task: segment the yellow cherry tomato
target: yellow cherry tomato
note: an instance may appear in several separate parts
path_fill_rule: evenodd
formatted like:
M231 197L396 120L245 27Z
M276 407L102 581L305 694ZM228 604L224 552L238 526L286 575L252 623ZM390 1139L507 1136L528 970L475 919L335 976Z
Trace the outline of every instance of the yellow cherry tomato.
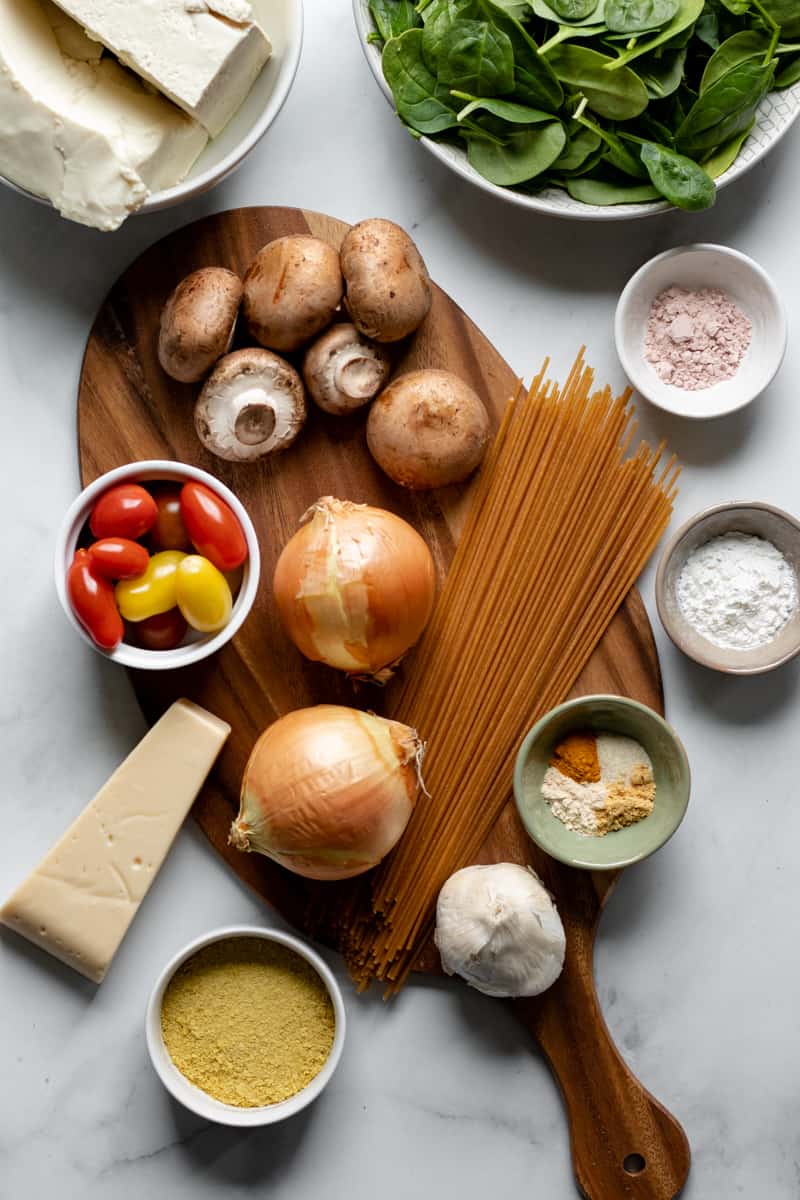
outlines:
M198 555L188 555L183 558L176 573L176 595L177 605L188 624L200 632L209 633L218 631L228 623L232 608L231 590L225 576L205 557Z
M170 550L157 553L152 556L145 571L137 577L119 582L115 589L115 598L122 617L128 621L137 622L168 611L176 606L176 576L179 565L187 556L182 552Z

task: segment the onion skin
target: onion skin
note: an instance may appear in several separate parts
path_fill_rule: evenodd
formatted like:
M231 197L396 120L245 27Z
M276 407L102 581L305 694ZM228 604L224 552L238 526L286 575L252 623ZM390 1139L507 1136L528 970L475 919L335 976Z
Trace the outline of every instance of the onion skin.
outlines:
M298 875L317 880L340 880L361 874L372 868L392 849L404 831L416 801L420 782L419 768L424 747L415 731L403 724L343 706L321 705L292 712L269 726L255 744L242 780L240 811L230 830L229 842L239 850L260 852Z
M435 595L435 569L431 553L423 539L406 521L384 510L324 496L305 514L304 523L284 547L274 571L274 597L284 628L304 657L356 675L386 679L385 669L396 663L419 638L431 616Z

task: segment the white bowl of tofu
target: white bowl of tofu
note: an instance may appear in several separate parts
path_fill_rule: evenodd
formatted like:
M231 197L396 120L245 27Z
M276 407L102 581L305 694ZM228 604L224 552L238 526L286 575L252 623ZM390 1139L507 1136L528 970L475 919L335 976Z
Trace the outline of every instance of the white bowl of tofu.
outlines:
M0 180L18 191L52 204L64 217L106 231L115 230L132 213L157 211L207 191L233 171L260 140L277 116L292 86L302 49L303 0L97 0L0 0Z

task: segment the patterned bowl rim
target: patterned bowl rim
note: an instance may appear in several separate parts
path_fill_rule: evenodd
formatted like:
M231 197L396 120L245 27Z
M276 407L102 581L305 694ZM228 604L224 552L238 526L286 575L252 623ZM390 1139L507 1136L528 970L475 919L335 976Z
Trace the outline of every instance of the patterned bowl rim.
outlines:
M678 210L666 200L604 207L583 203L573 199L562 189L549 188L534 196L491 183L471 167L461 149L423 135L419 139L422 145L441 162L464 179L487 193L500 198L521 208L563 218L615 221L635 219ZM761 104L756 124L732 166L716 180L717 189L721 189L749 171L779 142L800 116L800 82L777 94L788 99L790 110L783 124L770 130L760 127L760 122L768 120L775 103L775 93L771 93ZM367 41L372 25L368 0L352 0L354 19L362 49L373 76L390 105L394 107L392 93L382 74L380 51L375 44Z

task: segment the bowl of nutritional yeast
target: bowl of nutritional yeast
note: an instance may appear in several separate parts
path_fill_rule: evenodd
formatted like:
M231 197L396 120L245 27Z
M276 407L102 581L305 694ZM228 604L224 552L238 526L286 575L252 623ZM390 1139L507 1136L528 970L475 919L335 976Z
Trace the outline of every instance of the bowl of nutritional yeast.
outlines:
M703 666L730 674L751 675L773 670L800 654L800 520L771 504L759 502L723 503L695 515L677 531L663 552L656 575L656 598L659 615L668 636L685 654Z

